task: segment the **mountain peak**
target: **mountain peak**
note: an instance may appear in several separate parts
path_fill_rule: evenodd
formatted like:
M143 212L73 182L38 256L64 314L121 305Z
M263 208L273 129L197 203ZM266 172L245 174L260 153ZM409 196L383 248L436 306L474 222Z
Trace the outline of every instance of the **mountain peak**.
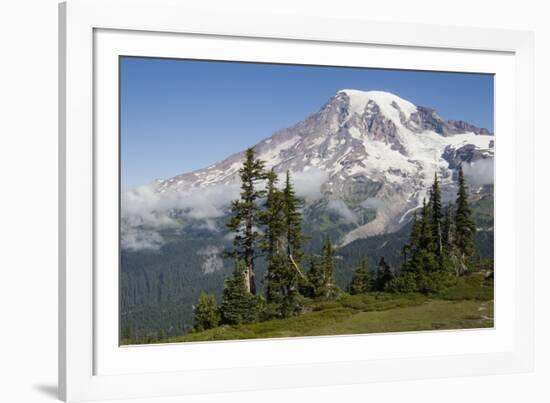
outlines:
M340 212L344 220L352 217L350 224L358 226L344 236L341 242L346 243L362 237L398 230L422 202L434 174L439 174L442 188L451 194L454 183L453 171L463 163L492 167L494 136L481 129L462 121L445 121L431 108L418 106L390 92L344 89L337 92L322 108L294 126L279 131L254 146L257 156L278 174L282 175L289 170L293 174L303 197L311 208L321 203ZM201 188L207 199L215 199L220 194L231 194L230 189L238 189L239 172L244 156L244 151L233 155L204 169L176 176L156 184L155 189L159 194L169 191L165 197L189 200L193 199L195 190ZM363 223L364 209L376 208L376 218ZM201 208L196 210L198 215L204 214L205 201L201 198ZM172 191L182 192L185 196L181 198L171 195ZM212 210L217 212L224 209L217 205Z
M417 107L412 103L390 92L373 90L367 91L352 89L345 89L338 91L337 96L346 97L349 103L350 112L361 115L370 108L376 105L384 115L393 120L399 122L401 119L400 113L404 114L405 119L409 119L411 115L417 112Z

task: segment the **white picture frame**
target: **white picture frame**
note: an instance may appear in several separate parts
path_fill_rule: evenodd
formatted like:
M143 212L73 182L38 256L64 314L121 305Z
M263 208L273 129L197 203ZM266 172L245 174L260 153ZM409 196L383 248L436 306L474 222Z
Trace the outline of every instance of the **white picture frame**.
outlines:
M68 401L179 395L244 390L345 384L449 376L525 372L533 369L533 208L534 193L533 174L533 35L528 32L373 22L358 20L332 20L252 14L248 15L197 11L171 0L72 0L60 5L60 142L60 154L59 387L61 398ZM355 48L378 54L376 67L483 72L496 72L495 127L500 136L496 158L496 224L497 264L495 329L490 331L426 332L392 335L323 337L294 340L249 341L179 345L119 347L113 336L118 315L109 313L118 285L112 278L118 269L104 252L115 239L110 226L116 216L113 197L118 197L118 182L107 179L118 164L116 149L117 83L112 74L119 54L179 57L191 53L209 58L292 62L297 60L329 64L328 56L338 54L348 64L364 65L365 61L354 58ZM270 56L263 56L255 43L271 44ZM402 54L422 55L408 65ZM399 345L390 354L386 342ZM330 352L316 360L319 351ZM498 221L505 215L514 219Z

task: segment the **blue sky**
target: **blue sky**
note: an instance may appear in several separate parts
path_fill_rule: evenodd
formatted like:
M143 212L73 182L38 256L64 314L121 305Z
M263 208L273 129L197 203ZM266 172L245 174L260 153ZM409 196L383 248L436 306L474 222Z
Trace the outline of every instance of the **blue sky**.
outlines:
M493 131L493 75L306 66L122 57L120 61L121 97L121 178L123 187L129 187L172 176L207 166L258 142L275 131L295 124L317 110L340 89L378 90L389 91L416 104L433 107L444 119L461 119Z

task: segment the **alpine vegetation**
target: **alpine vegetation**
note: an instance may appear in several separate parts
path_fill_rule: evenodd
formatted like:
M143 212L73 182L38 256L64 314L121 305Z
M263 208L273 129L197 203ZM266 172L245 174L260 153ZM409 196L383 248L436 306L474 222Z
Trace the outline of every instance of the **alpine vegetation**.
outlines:
M479 260L474 241L476 230L468 200L467 186L462 169L458 168L458 189L455 203L449 203L443 208L438 176L435 173L428 200L423 200L419 213L414 213L408 242L403 247L401 265L392 269L382 256L379 261L374 276L368 268L368 256L364 256L352 275L346 294L335 282L336 252L330 238L326 237L320 250L316 253L305 254L303 247L308 239L302 232L301 200L296 195L291 175L287 172L282 186L278 186L278 179L273 171L264 169L266 163L258 158L251 147L246 152L246 158L239 172L242 183L240 198L232 201L231 216L226 226L234 233L233 244L225 256L234 260L234 272L225 280L221 305L217 308L213 296L201 292L195 310L194 333L190 336L192 340L218 338L222 337L214 330L201 334L204 330L233 325L253 324L310 314L327 302L334 301L334 306L345 307L353 301L352 296L362 297L369 296L387 301L398 301L403 297L412 299L416 305L420 296L440 298L451 290L456 289L460 279L479 269ZM264 258L267 269L264 280L264 295L258 295L256 286L255 259ZM303 265L309 261L309 271ZM258 337L266 336L259 332Z

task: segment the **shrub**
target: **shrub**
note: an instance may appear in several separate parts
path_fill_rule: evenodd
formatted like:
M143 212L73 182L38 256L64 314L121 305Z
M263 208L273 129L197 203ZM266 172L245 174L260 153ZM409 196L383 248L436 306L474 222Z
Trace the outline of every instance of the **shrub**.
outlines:
M199 297L198 302L195 308L195 319L194 330L198 331L202 331L208 329L218 326L220 320L220 316L217 308L215 299L214 295L201 292Z
M386 286L385 290L388 292L397 293L410 293L417 292L418 290L417 284L415 276L412 273L408 272L400 275L391 280Z
M220 308L222 323L227 324L234 324L251 323L256 322L259 318L261 300L249 292L246 288L243 264L240 262L236 264L233 275L226 280L223 292L223 301Z

